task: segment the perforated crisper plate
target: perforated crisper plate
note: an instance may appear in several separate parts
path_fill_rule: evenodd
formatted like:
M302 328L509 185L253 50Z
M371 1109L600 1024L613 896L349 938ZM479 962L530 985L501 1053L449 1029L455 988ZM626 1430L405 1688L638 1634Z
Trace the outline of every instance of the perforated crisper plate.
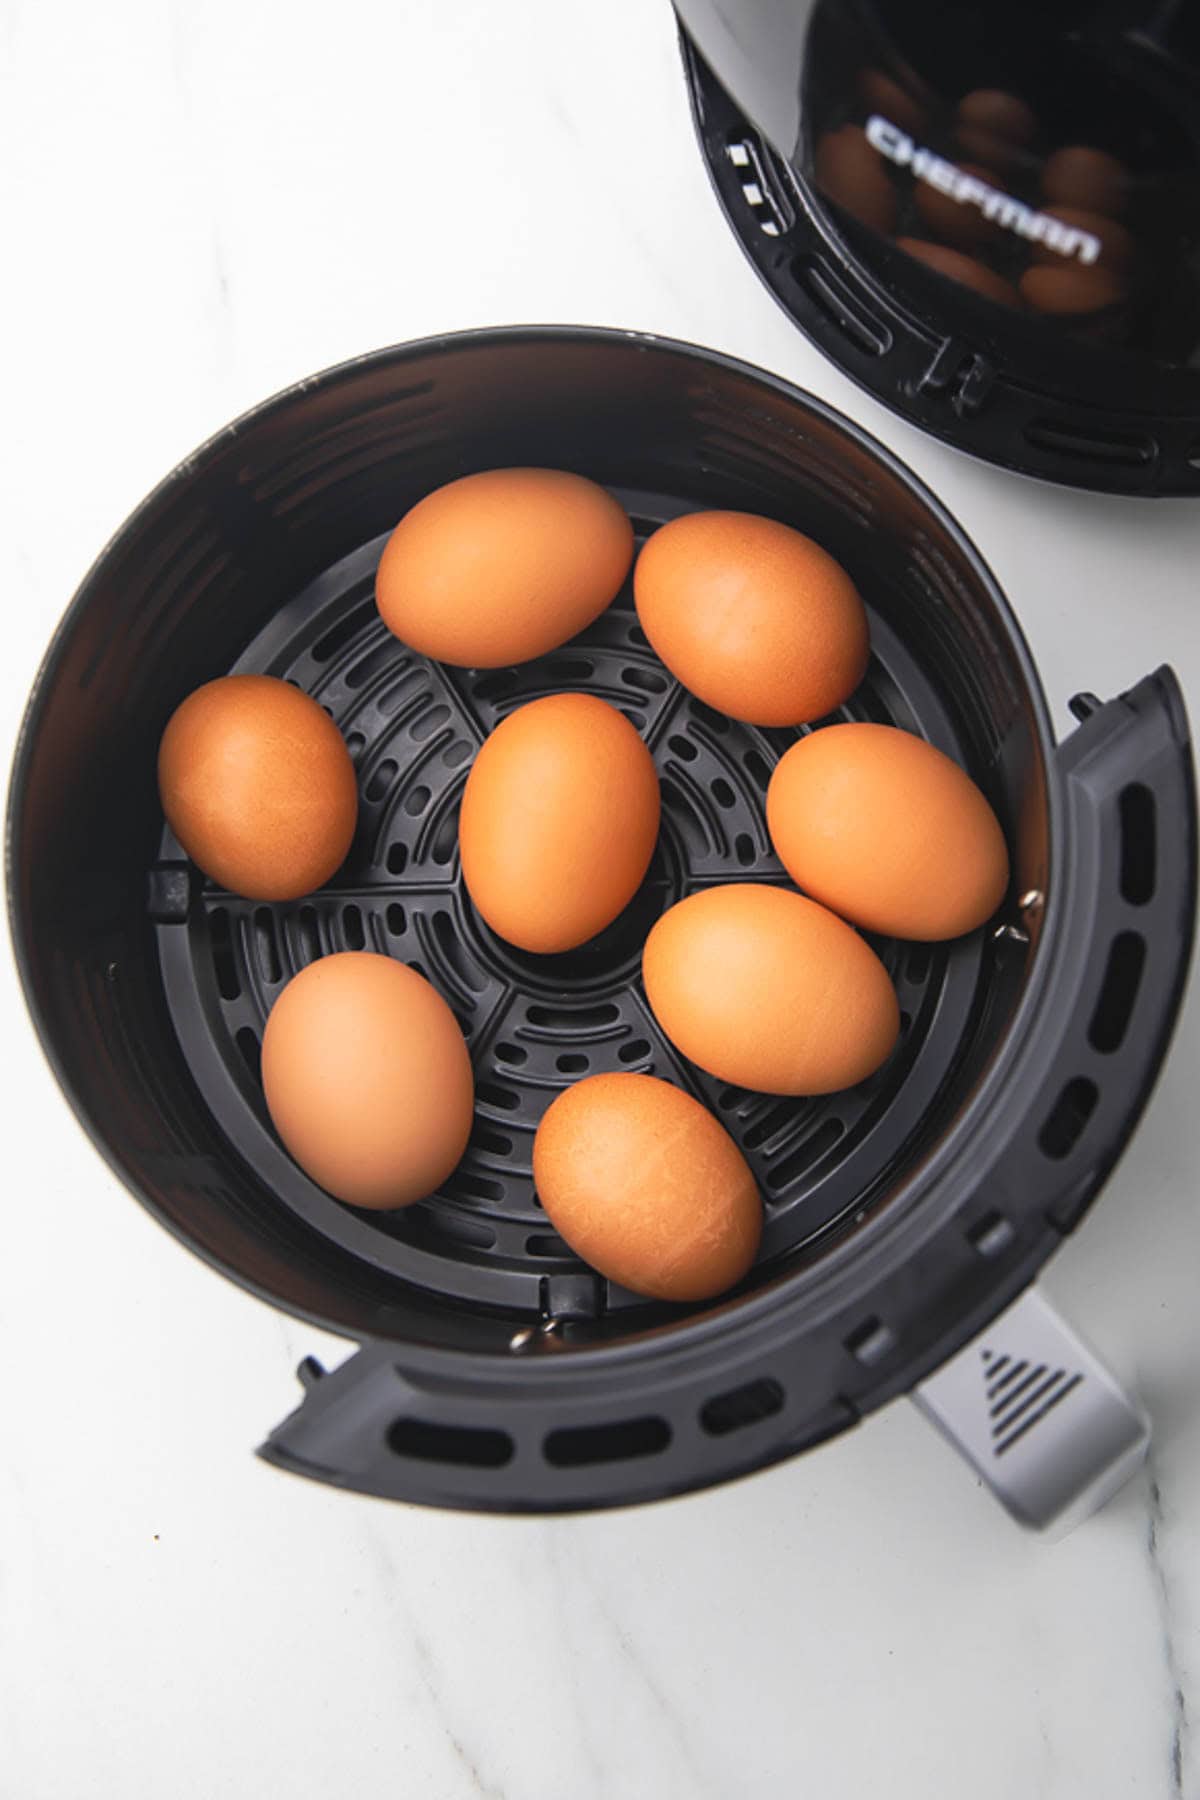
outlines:
M475 673L433 665L389 635L372 600L382 537L336 564L281 610L234 666L289 679L319 700L343 731L360 778L360 825L350 856L335 882L300 902L264 906L182 877L180 848L166 832L150 889L166 993L185 1058L229 1141L309 1223L365 1261L455 1302L586 1317L645 1303L586 1271L550 1228L532 1187L530 1150L539 1118L559 1090L585 1074L614 1070L647 1071L677 1082L712 1107L742 1147L760 1183L768 1218L759 1262L777 1264L865 1207L881 1189L951 1069L974 1005L983 935L937 947L873 940L898 988L903 1034L886 1067L856 1090L818 1099L782 1100L728 1088L690 1066L662 1037L640 984L640 950L653 920L674 901L706 885L747 880L786 881L766 834L763 799L773 765L798 733L749 728L714 714L671 680L637 626L630 585L592 627L563 649L520 668ZM260 1091L259 1054L264 1021L284 982L317 955L363 947L393 955L425 973L455 1011L470 1045L477 1084L476 1120L466 1158L440 1194L393 1215L356 1211L333 1200L304 1176L275 1140ZM494 936L474 911L459 876L458 807L473 753L500 717L531 698L562 689L591 691L618 706L645 736L661 777L663 816L659 848L641 892L608 931L577 952L549 958L518 952ZM873 656L866 681L838 717L897 723L965 761L945 709L913 660L872 607ZM689 509L659 496L621 493L641 542L656 525Z

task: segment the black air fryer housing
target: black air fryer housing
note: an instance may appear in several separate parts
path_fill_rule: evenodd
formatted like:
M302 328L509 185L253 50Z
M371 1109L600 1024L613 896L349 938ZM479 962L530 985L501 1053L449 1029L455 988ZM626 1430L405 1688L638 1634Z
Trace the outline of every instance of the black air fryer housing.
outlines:
M359 1340L364 1348L328 1377L306 1364L307 1397L264 1446L273 1461L327 1481L399 1498L484 1508L553 1510L645 1499L709 1483L815 1444L923 1378L1013 1299L1083 1214L1135 1125L1167 1042L1186 966L1194 903L1194 806L1188 730L1174 677L1160 670L1107 704L1081 697L1078 730L1056 747L1030 652L990 572L939 503L886 451L816 400L730 359L638 335L558 328L468 334L378 353L300 384L214 438L153 493L102 554L62 624L35 685L14 771L8 830L15 950L34 1020L63 1087L98 1146L139 1199L195 1252L272 1303ZM764 830L763 795L773 765L797 733L744 727L710 711L673 682L640 633L628 590L570 646L518 668L475 672L432 665L387 633L373 604L374 567L395 519L428 490L469 470L508 464L569 467L609 485L629 509L639 538L683 511L714 506L763 512L812 533L848 567L871 613L872 664L841 717L891 722L924 736L967 766L998 811L1013 855L1014 885L994 925L949 945L876 944L896 985L905 1023L895 1054L850 1094L785 1101L730 1088L688 1065L659 1032L640 986L640 948L653 917L680 896L728 880L786 881ZM284 981L316 956L369 945L424 970L462 1021L476 1072L476 1124L464 1163L432 1199L394 1214L357 1212L320 1191L282 1151L265 1112L257 1062L265 1018ZM664 795L661 846L640 894L605 933L570 956L527 956L496 940L472 910L457 866L457 811L471 755L497 720L525 700L562 687L597 693L625 711L654 753ZM762 1255L741 1289L706 1307L653 1305L600 1279L573 1257L540 1211L529 1166L534 1128L553 1095L584 1072L650 1070L697 1094L743 1146L766 1202ZM203 881L164 829L155 784L156 747L172 710L195 685L235 668L291 678L332 712L357 763L361 825L347 863L327 887L295 904L248 903Z
M676 0L697 129L717 193L742 246L783 308L844 372L903 417L962 449L1015 470L1088 488L1149 495L1200 493L1200 12L1186 4L999 2L943 6L912 0ZM1069 274L1087 310L1051 314L1027 302L1021 280L1037 267ZM960 118L959 101L981 91L1014 97L1028 124L1013 136ZM1080 146L1101 151L1124 172L1117 188L1067 171L1055 153ZM948 276L898 247L899 238L970 256L975 268L952 262ZM1015 304L1000 304L958 277L1005 285ZM1076 213L1058 218L1064 184Z

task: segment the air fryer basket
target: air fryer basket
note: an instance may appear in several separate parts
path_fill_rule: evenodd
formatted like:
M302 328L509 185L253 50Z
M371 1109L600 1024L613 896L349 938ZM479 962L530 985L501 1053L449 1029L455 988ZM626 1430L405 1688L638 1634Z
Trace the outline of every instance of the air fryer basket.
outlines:
M880 447L813 399L729 359L634 334L547 328L463 334L375 354L285 392L219 435L164 482L101 555L58 633L34 692L14 772L9 841L14 938L32 1012L61 1082L99 1147L141 1201L196 1251L257 1294L366 1346L329 1377L307 1365L305 1402L264 1447L276 1461L343 1485L403 1498L517 1510L609 1504L700 1486L815 1443L925 1376L1013 1298L1082 1214L1134 1126L1161 1057L1182 986L1194 904L1194 818L1186 724L1173 676L1162 670L1108 706L1082 697L1079 730L1056 750L1030 656L995 581L938 503ZM947 947L876 942L900 991L904 1035L886 1068L852 1094L784 1102L725 1088L686 1065L656 1030L637 977L648 924L674 899L714 881L784 878L765 834L762 799L772 765L795 734L733 725L681 692L647 648L626 593L564 650L518 669L479 673L434 667L388 635L373 609L373 571L389 528L422 493L470 469L517 463L570 467L612 486L641 537L682 510L715 505L767 512L812 533L848 566L870 609L874 652L867 679L841 716L889 721L924 735L967 765L998 810L1013 852L1014 884L1000 924ZM470 1151L442 1194L394 1216L341 1207L302 1176L272 1136L257 1076L262 1023L283 982L316 955L365 945L425 971L459 1016L475 1062L478 1107ZM472 752L499 717L528 698L561 687L595 691L625 710L652 746L664 790L662 844L641 893L613 927L578 953L539 959L500 943L473 913L457 873L456 812ZM690 1311L646 1303L583 1269L549 1227L532 1188L529 1151L538 1117L562 1084L608 1068L654 1071L696 1092L735 1134L756 1172L768 1212L761 1261L737 1295ZM255 905L203 884L163 827L154 780L156 742L172 709L196 684L234 668L292 679L327 707L345 734L360 775L361 827L345 869L301 904Z

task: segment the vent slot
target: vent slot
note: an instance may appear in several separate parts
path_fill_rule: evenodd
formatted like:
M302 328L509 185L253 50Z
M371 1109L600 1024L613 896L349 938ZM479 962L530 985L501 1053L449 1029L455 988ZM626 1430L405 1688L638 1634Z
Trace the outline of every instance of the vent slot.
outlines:
M647 1416L610 1424L560 1429L550 1432L544 1441L543 1452L547 1463L556 1468L574 1468L634 1459L661 1453L670 1443L672 1434L667 1422L660 1417Z
M587 1007L568 1008L534 1004L528 1008L527 1019L532 1026L558 1031L586 1032L599 1030L616 1022L620 1015L619 1008L610 1001Z
M379 764L365 784L365 796L369 801L376 802L384 798L398 772L398 763L392 759L386 759Z
M342 927L344 940L348 949L352 951L360 951L365 948L366 940L365 926L361 910L357 905L348 905L342 911Z
M1061 1091L1039 1134L1038 1143L1044 1154L1054 1160L1061 1160L1069 1154L1079 1139L1098 1102L1099 1091L1095 1083L1084 1077L1076 1077L1067 1083Z
M722 1436L773 1417L782 1411L785 1397L783 1387L774 1378L764 1377L717 1396L705 1404L699 1415L701 1427L709 1436Z
M1146 948L1144 939L1137 933L1127 931L1119 934L1111 945L1100 994L1089 1026L1088 1037L1092 1047L1102 1054L1110 1054L1116 1051L1124 1039L1132 1014L1144 968Z
M1145 468L1157 459L1158 445L1147 434L1097 431L1040 417L1030 422L1023 431L1026 441L1035 448L1110 466Z
M1120 830L1120 892L1126 903L1137 906L1145 905L1153 898L1156 884L1156 806L1153 792L1143 784L1131 783L1120 792L1118 803Z
M798 258L792 265L793 276L801 290L829 322L860 351L874 357L882 356L892 348L892 332L882 321L871 317L863 308L861 301L827 265L812 259Z
M508 1433L496 1429L450 1425L414 1418L400 1418L393 1423L387 1433L387 1447L396 1455L419 1460L481 1468L499 1468L509 1464L514 1454L514 1442Z
M223 909L217 909L211 914L209 924L211 953L219 994L225 1000L235 1000L242 990L233 949L231 925L228 913Z

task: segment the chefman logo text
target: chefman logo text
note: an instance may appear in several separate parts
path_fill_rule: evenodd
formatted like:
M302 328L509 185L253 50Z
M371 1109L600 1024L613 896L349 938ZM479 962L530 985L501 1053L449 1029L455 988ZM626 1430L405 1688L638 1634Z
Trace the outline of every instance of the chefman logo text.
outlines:
M873 147L898 166L910 168L915 177L926 182L960 204L977 206L987 219L1030 240L1043 242L1062 256L1075 257L1083 264L1096 263L1102 248L1100 240L1091 233L1067 225L1047 213L1036 211L1014 198L969 175L925 147L918 147L904 131L879 115L869 117L864 131Z

